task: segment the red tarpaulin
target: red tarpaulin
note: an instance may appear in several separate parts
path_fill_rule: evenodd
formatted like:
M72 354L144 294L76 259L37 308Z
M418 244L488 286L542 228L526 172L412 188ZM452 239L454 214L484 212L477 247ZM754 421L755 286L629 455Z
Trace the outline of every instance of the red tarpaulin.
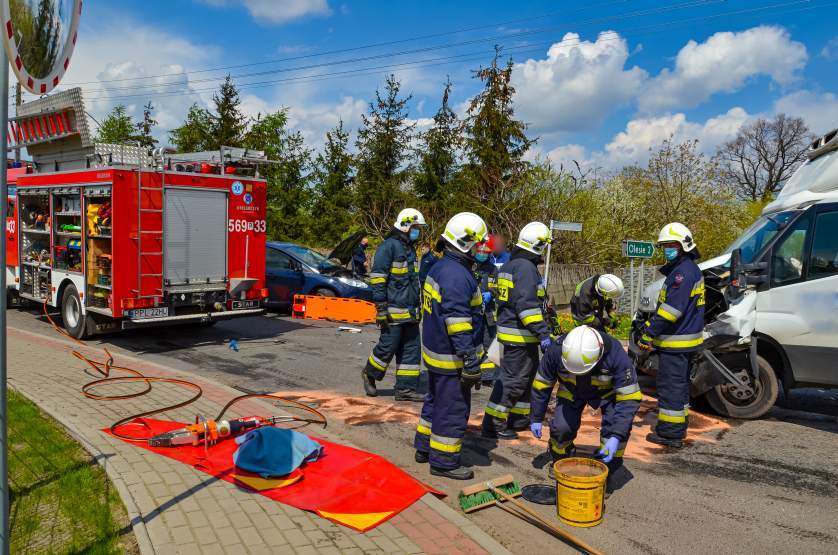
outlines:
M277 489L267 489L253 492L300 509L310 511L339 524L364 532L387 520L409 506L428 492L442 496L445 495L416 480L388 461L380 456L310 436L324 447L322 457L315 462L305 463L301 468L302 480L293 474L276 482ZM187 464L225 481L253 490L272 485L255 479L253 475L236 469L231 458L238 446L232 438L221 441L205 450L203 446L151 447L145 442L127 442ZM132 436L155 435L183 427L182 423L152 419L138 419L119 430Z

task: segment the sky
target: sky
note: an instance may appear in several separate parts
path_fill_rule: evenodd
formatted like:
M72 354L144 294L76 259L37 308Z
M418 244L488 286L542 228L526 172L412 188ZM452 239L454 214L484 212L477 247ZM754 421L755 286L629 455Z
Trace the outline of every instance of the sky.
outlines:
M59 89L81 86L91 115L98 120L120 102L137 118L148 101L154 102L158 137L165 143L168 130L180 124L191 103L210 105L213 92L227 73L240 85L243 110L251 116L287 108L292 127L301 131L312 148L320 148L326 132L341 120L353 132L389 72L399 77L404 94L411 94L410 117L420 130L427 127L439 106L446 77L454 84L450 103L461 116L480 87L472 71L491 62L495 45L514 63L515 114L529 125L529 134L539 139L530 156L547 157L556 165L578 161L608 170L648 160L649 150L671 136L678 140L699 139L699 148L709 155L748 122L781 113L802 117L814 133L823 134L838 125L838 0L600 0L582 1L400 0L396 2L357 0L86 0L74 57Z

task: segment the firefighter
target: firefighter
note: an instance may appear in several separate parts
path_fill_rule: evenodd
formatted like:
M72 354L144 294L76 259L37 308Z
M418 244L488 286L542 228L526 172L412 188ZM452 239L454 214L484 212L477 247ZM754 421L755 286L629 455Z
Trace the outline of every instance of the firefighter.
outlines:
M637 344L642 348L648 350L656 349L659 353L659 365L656 378L658 398L658 420L654 431L647 435L647 441L675 448L682 447L688 425L688 416L691 364L693 354L702 348L703 338L705 294L703 275L695 261L699 254L691 233L687 227L679 223L670 223L661 230L657 244L663 248L666 264L659 270L666 278L659 294L657 310L646 324L645 332Z
M609 466L609 478L623 463L623 453L629 438L634 417L639 408L642 397L635 370L620 341L589 326L581 325L555 341L545 353L532 386L532 399L531 432L537 439L542 437L542 423L555 383L560 381L556 396L556 408L550 423L549 453L553 462L575 455L574 441L579 429L584 408L588 405L601 411L600 448L596 456Z
M366 277L367 273L367 258L365 252L368 246L368 237L363 237L353 252L352 262L353 272L355 276L362 278Z
M498 284L497 339L503 346L500 372L486 407L482 427L483 435L490 438L513 439L517 437L516 430L528 429L530 414L530 387L539 363L539 347L544 350L551 344L550 331L542 310L545 294L542 280L537 267L542 261L542 254L550 240L550 231L546 225L540 222L531 222L520 231L518 240L509 260L499 271Z
M420 402L425 398L417 392L420 373L420 348L419 325L420 286L415 246L420 236L421 227L426 225L423 215L417 209L407 208L399 213L393 229L375 253L372 269L369 275L377 310L376 320L381 329L380 339L369 357L363 372L363 381L365 392L368 396L377 396L376 382L382 379L392 358L396 358L396 387L395 400Z
M497 289L497 281L498 269L491 260L491 254L493 247L493 236L489 235L486 241L477 245L474 258L476 262L475 276L480 286L482 294L483 317L482 321L483 333L483 345L487 352L496 335L497 328L495 311L497 307L495 300ZM481 383L490 387L496 378L498 367L488 359L481 363L482 376Z
M445 246L442 258L432 266L423 286L422 357L428 370L429 389L421 413L414 440L416 451L415 460L420 463L430 462L431 474L453 479L466 480L473 478L474 471L461 467L460 453L470 411L472 385L479 387L481 375L481 361L484 356L482 328L482 297L480 287L473 273L473 252L475 245L485 240L488 231L485 222L476 214L464 212L456 215L449 220L443 233Z
M587 325L604 332L606 327L615 328L617 324L614 301L622 296L624 289L623 281L612 273L594 276L578 284L570 302L571 313L576 325Z

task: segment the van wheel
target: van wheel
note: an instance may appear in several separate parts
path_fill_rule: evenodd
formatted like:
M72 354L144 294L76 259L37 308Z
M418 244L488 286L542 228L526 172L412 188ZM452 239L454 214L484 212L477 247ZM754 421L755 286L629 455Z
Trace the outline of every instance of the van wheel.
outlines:
M315 290L312 294L316 296L331 297L335 297L336 293L332 290L327 288L319 288Z
M758 355L758 374L756 382L749 383L755 392L750 397L738 387L727 383L716 386L707 393L706 398L712 408L721 415L741 419L755 419L761 417L773 407L779 394L779 386L776 374L767 360ZM750 373L746 368L738 371L731 369L739 376L750 380Z
M69 284L64 290L61 303L61 314L65 330L74 338L81 339L86 336L86 319L82 312L82 305L76 288L73 284Z

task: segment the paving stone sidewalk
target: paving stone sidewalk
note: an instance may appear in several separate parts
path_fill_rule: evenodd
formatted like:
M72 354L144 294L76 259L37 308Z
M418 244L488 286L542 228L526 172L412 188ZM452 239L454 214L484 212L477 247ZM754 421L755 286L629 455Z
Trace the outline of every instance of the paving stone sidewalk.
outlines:
M124 502L142 554L241 553L351 554L398 553L443 553L447 554L508 553L506 549L464 517L429 494L387 522L362 535L315 515L268 499L215 478L183 464L130 445L105 434L99 430L122 417L157 406L183 400L192 394L184 388L166 384L155 385L153 392L139 398L116 402L100 402L83 397L80 386L99 377L86 371L86 364L71 355L72 344L66 340L10 328L8 344L9 385L30 399L67 428L102 463ZM147 375L184 378L202 386L204 397L188 407L155 417L189 422L196 413L215 416L223 404L241 392L187 372L143 362L135 357L117 355L115 363L136 369ZM259 401L247 401L230 410L231 415L264 414L277 411ZM107 394L135 391L142 388L137 383L109 387ZM82 348L84 354L100 361L103 356L101 350ZM335 437L318 429L316 434L335 442Z

